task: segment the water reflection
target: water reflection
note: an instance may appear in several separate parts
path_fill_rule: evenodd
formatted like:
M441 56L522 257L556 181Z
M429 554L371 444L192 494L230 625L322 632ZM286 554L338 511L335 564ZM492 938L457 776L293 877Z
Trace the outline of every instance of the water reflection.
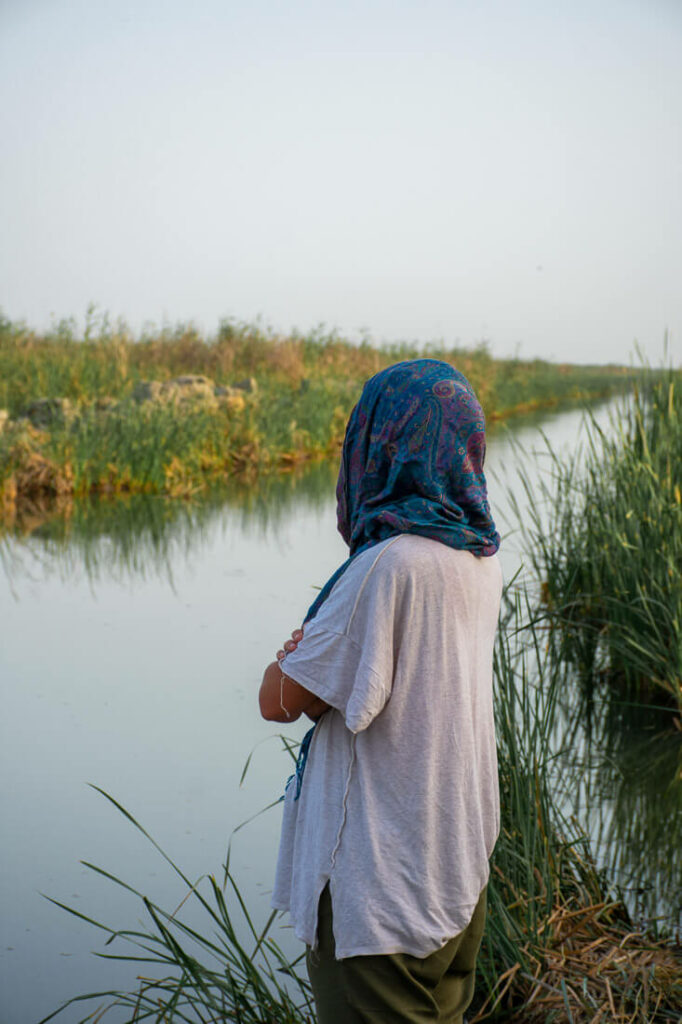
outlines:
M682 928L682 736L670 726L670 713L631 704L616 705L609 697L594 705L587 720L578 698L566 720L570 723L565 750L571 753L563 758L563 782L559 781L574 815L589 833L596 861L607 870L607 877L622 887L625 899L637 924L657 922L666 934Z
M32 506L20 512L10 528L0 526L0 565L9 583L39 569L42 573L67 577L85 572L91 581L123 578L143 580L154 574L171 582L177 561L190 559L228 523L246 537L262 537L275 532L295 515L328 506L330 530L334 530L334 490L338 469L336 458L307 464L287 472L229 479L188 500L153 495L122 496L113 500L86 500L59 505ZM579 405L572 409L535 411L489 427L486 468L492 504L498 525L507 534L503 554L507 576L514 575L521 554L515 536L518 514L507 493L519 462L536 463L536 472L541 472L543 436L550 436L555 449L577 445L585 410ZM614 399L593 403L588 412L606 427Z
M210 543L215 534L227 521L245 537L262 537L275 532L295 514L321 508L330 501L338 471L333 461L321 461L294 472L273 474L257 479L232 479L191 500L172 499L154 495L125 496L115 500L86 500L61 509L49 505L18 518L12 530L0 535L0 563L9 582L16 580L38 564L44 574L58 573L65 577L84 571L92 581L103 579L145 579L154 574L173 582L173 570L179 560L189 560Z

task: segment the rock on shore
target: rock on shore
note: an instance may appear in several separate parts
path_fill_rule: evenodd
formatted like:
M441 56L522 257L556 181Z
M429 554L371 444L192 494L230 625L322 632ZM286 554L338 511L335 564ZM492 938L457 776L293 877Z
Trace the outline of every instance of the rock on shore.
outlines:
M245 408L248 396L254 396L258 390L255 378L247 378L232 385L216 385L212 379L200 374L185 374L168 381L148 380L137 381L133 387L132 398L138 404L148 403L180 406L198 403L205 407L216 409L221 408L237 413ZM0 409L0 433L11 423L25 420L38 429L44 430L53 426L73 423L79 415L79 406L64 397L40 397L29 402L13 421L6 409ZM98 414L105 414L119 412L126 405L111 396L100 396L91 403Z

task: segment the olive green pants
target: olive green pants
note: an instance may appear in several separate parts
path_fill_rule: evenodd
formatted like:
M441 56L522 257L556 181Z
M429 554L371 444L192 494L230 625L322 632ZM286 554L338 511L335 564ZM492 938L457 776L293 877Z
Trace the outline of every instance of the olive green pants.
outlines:
M359 956L335 960L331 899L328 885L320 898L318 926L318 949L307 949L307 965L317 1010L318 1024L463 1024L463 1015L470 1003L474 992L475 964L484 929L486 913L486 888L482 892L471 921L467 928L425 959L403 954Z

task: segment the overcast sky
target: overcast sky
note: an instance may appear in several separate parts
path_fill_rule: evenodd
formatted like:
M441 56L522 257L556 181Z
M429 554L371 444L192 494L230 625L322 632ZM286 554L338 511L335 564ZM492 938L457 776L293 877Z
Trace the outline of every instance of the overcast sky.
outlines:
M0 0L0 305L6 315L43 328L54 317L82 315L90 302L132 323L190 320L211 333L222 317L262 321L280 333L324 324L356 339L366 332L375 340L439 340L471 344L487 338L495 355L520 354L576 361L628 361L635 339L657 360L668 328L676 361L682 356L682 3L678 0L413 0L183 0Z

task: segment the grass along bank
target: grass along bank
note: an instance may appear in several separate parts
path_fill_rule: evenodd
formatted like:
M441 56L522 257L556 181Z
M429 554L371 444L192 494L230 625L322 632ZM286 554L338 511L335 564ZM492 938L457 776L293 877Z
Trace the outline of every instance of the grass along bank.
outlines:
M20 324L0 319L0 518L10 523L28 507L47 502L65 505L76 495L146 493L186 496L224 477L283 468L339 450L347 418L366 378L397 360L427 355L452 363L469 377L491 422L515 413L582 399L602 397L624 387L630 372L621 367L579 367L534 360L494 360L484 345L470 350L437 346L351 344L333 334L279 337L254 326L224 322L214 337L203 339L194 328L185 325L135 337L122 325L113 328L106 317L90 316L82 337L71 322L62 322L52 331L41 335Z
M682 374L671 370L657 375L645 374L618 408L611 431L605 433L588 417L584 446L569 459L549 451L550 467L539 487L534 482L526 544L535 575L542 584L545 611L551 626L558 659L576 667L588 703L599 692L606 692L612 701L636 701L665 705L682 713Z

